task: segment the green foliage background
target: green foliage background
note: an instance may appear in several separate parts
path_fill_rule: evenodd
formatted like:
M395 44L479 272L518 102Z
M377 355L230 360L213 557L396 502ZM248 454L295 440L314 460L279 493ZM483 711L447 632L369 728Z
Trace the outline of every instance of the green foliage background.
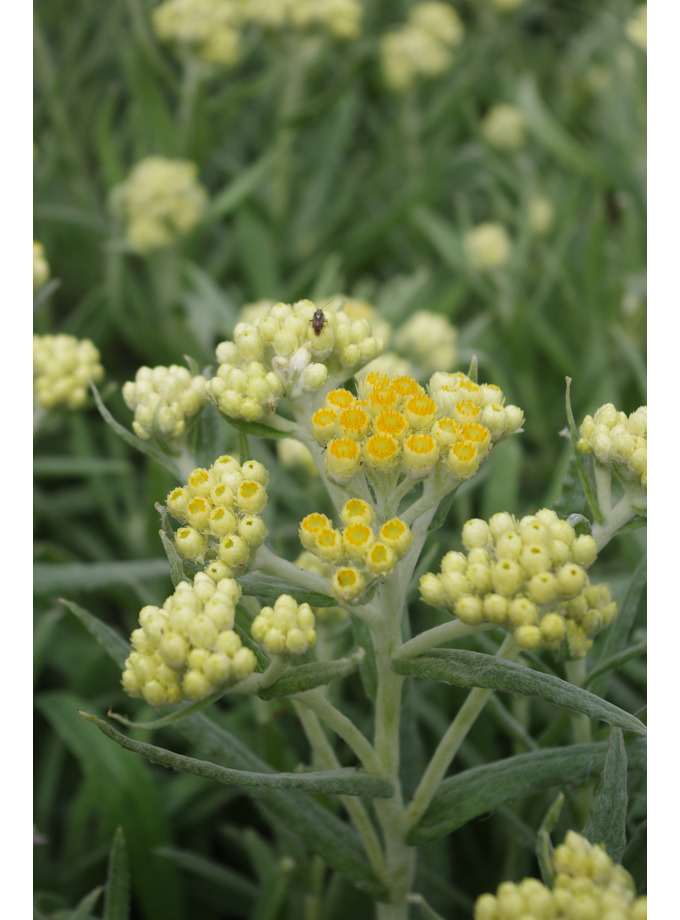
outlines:
M368 299L395 327L420 308L445 314L459 329L461 370L477 355L481 379L496 383L527 415L524 434L500 445L482 474L458 494L445 523L426 548L424 571L458 543L461 523L506 509L518 515L549 505L564 514L584 510L564 437L564 380L570 375L576 419L607 401L628 412L645 402L645 56L624 34L635 5L625 0L529 0L513 14L499 15L487 2L456 2L467 31L450 72L402 96L389 93L381 81L377 53L379 35L405 19L408 2L366 2L362 39L347 44L283 34L260 37L237 69L199 74L153 37L148 1L35 0L35 228L58 283L36 312L35 332L66 332L95 341L106 369L105 400L116 418L130 424L119 388L142 365L181 363L185 354L209 366L215 344L231 334L241 305L261 298L325 300L339 292ZM122 694L117 668L57 598L76 600L127 637L143 604L161 602L171 589L154 506L176 484L165 470L135 453L91 409L48 418L35 439L35 744L36 917L101 915L83 896L105 882L114 831L122 826L132 877L135 918L302 917L300 895L285 899L285 890L316 891L325 876L318 862L306 876L282 867L281 856L301 854L283 826L270 832L252 802L236 788L164 771L116 747L76 714L82 708L104 715L109 707L143 720L154 715ZM469 916L474 898L506 879L536 873L534 845L554 788L498 810L424 850L420 889L444 916ZM209 216L183 245L142 259L126 252L106 200L136 161L150 154L193 159L212 198ZM470 767L539 746L571 743L569 720L542 703L503 695L495 700L462 747L460 765ZM292 770L308 756L300 728L287 705L246 700L220 707L218 717L253 752L281 770ZM407 787L464 697L460 689L413 681L405 726ZM306 512L323 508L323 487L279 466L272 480L267 522L276 551L295 559L297 523ZM485 276L466 267L461 242L466 229L483 220L500 220L514 239L508 268ZM520 106L529 123L528 142L517 154L495 152L481 139L481 117L501 100ZM623 601L645 543L638 530L618 539L605 553L598 573ZM644 889L644 796L639 774L630 775L626 863ZM597 691L631 713L644 707L646 671L639 659L630 661ZM336 879L331 913L371 917L370 898ZM554 227L543 237L530 233L525 212L535 194L547 198L555 208ZM360 686L349 684L343 703L361 725L367 717ZM151 740L190 754L193 740L162 729ZM438 615L413 594L415 629L434 624ZM579 826L578 792L568 798L558 827ZM273 470L276 456L271 444L251 438L253 453ZM236 432L220 420L220 451L236 450ZM630 634L644 625L644 599L630 618ZM123 865L119 837L110 864ZM487 652L483 635L468 645ZM556 668L536 655L538 669Z

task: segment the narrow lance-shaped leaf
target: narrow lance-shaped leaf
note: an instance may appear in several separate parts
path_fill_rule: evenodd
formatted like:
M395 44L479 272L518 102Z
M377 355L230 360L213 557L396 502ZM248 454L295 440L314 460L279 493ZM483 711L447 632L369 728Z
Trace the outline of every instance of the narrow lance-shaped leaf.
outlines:
M365 657L364 648L359 648L352 656L326 662L312 662L292 668L270 686L258 692L259 697L264 700L271 700L303 692L347 676L357 670Z
M626 846L626 821L628 800L627 783L627 757L622 732L617 728L612 728L609 740L609 745L601 777L594 796L587 821L582 833L592 844L604 844L606 851L615 862L620 862Z
M318 607L329 606L337 606L338 602L335 598L288 583L272 576L255 572L251 572L237 579L244 595L252 595L262 597L266 599L276 599L283 593L291 595L298 603L306 602L312 606Z
M393 659L393 666L397 673L441 681L463 687L479 687L537 697L566 709L582 713L626 730L642 734L646 733L646 726L634 716L593 694L554 676L537 672L518 663L493 656L470 651L447 649L433 649L426 654L413 659Z
M94 715L81 712L84 718L93 723L106 735L125 749L138 753L151 762L185 773L201 776L228 785L259 786L277 789L298 789L312 793L354 795L382 798L392 797L394 790L391 782L388 778L370 776L350 769L304 773L260 773L231 769L212 763L172 752L160 747L128 738Z
M495 763L469 769L443 781L424 816L408 835L407 842L412 845L425 844L447 835L471 820L512 801L524 798L549 788L580 784L589 780L602 771L609 746L605 742L536 751L505 759ZM646 741L637 738L627 748L629 769L646 769Z
M76 616L95 639L104 649L122 671L126 660L131 650L129 643L113 629L85 609L73 602L61 598L61 602Z
M107 881L105 892L103 920L128 920L130 904L130 877L129 864L122 827L119 826L115 832L109 858Z
M167 562L163 559L149 559L85 563L35 563L33 568L34 592L37 596L57 595L68 590L81 590L94 591L106 587L123 584L134 585L139 582L153 580L167 576Z

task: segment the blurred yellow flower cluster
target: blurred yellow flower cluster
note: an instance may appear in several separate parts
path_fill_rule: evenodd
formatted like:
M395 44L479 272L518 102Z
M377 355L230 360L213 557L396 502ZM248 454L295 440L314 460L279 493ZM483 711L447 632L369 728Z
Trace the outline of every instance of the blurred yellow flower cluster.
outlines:
M431 79L442 75L451 67L453 60L451 50L462 42L464 31L463 24L454 8L447 4L436 0L429 0L415 4L410 8L407 23L382 36L381 42L381 65L386 85L395 92L402 92L412 87L419 79Z
M643 896L636 898L634 884L630 875L610 858L603 846L593 844L574 831L567 831L564 843L555 848L552 860L556 875L552 889L535 878L525 878L520 883L502 882L495 895L483 893L475 903L474 920L527 920L531 917L546 920L628 920L647 920L647 897Z
M182 581L161 608L150 605L143 607L139 615L139 627L131 633L132 652L127 658L122 676L123 689L133 697L141 697L154 706L178 703L184 699L197 700L203 699L224 685L243 679L255 671L256 657L252 650L243 646L240 638L233 628L236 604L241 596L241 588L234 579L227 577L215 583L209 576L198 572L193 583Z
M518 520L505 511L494 515L487 521L472 518L463 526L462 539L466 553L451 551L442 558L439 574L427 573L420 578L420 594L427 603L447 610L470 626L490 623L509 628L521 649L534 649L541 644L553 651L559 650L564 641L570 658L582 658L592 646L592 638L615 618L617 609L607 585L591 585L586 570L597 557L595 540L589 535L576 535L573 527L548 508Z
M267 531L260 514L266 506L268 473L263 465L253 459L241 464L233 457L225 454L216 460L209 469L197 468L189 475L186 485L173 489L166 497L167 510L183 525L175 532L175 546L183 558L202 564L209 559L205 571L216 582L248 564L252 552L264 541Z
M197 179L197 166L192 162L152 156L137 163L131 170L128 178L111 191L111 208L124 221L125 237L134 250L142 254L172 245L181 237L188 235L200 221L208 199L206 191Z
M433 375L426 390L410 376L389 377L371 372L358 380L358 398L349 391L341 388L329 392L323 406L312 415L311 424L313 436L327 448L324 455L326 472L335 482L346 483L364 466L370 471L379 472L396 469L418 479L431 473L440 459L450 474L459 479L467 479L474 475L495 440L519 430L524 414L515 406L504 407L504 396L497 386L476 384L462 373L450 374L439 372Z
M507 264L510 257L512 246L507 232L504 226L495 222L483 222L468 231L463 238L463 245L465 256L470 267L476 270L483 270L499 268Z
M482 134L489 145L503 151L511 151L520 149L525 143L525 118L522 112L514 106L503 104L496 104L486 114L482 123Z
M288 27L298 29L322 28L338 39L348 40L357 38L360 34L363 11L362 5L356 0L242 0L241 7L245 20L269 28L283 28Z
M647 4L642 4L637 7L633 17L627 21L625 28L629 39L640 48L645 51L647 50Z
M331 591L335 597L346 603L356 601L370 583L389 574L410 546L413 537L407 523L396 517L386 522L375 532L375 515L373 509L366 501L358 498L350 498L339 512L345 527L341 530L334 528L329 518L324 514L315 512L306 516L302 521L299 528L300 540L304 548L323 562L331 565L331 570L322 574L329 579Z
M165 0L152 11L152 23L159 40L173 42L191 51L207 63L224 66L234 65L240 58L241 27L243 15L240 3L233 0Z
M207 402L207 380L201 375L193 376L187 368L175 365L169 367L159 366L151 368L145 366L138 369L134 381L128 381L123 385L122 394L127 406L134 411L133 431L141 438L148 441L156 432L172 446L179 444L184 439L188 427Z
M624 481L638 479L643 487L647 489L647 406L641 406L627 417L624 412L616 410L613 404L605 404L597 410L593 416L587 415L580 427L580 438L576 446L580 453L594 455L599 463L612 467L620 474Z
M307 299L291 305L278 302L252 322L239 322L234 329L233 340L218 344L216 354L219 365L216 375L208 382L208 390L217 407L228 416L255 421L274 411L279 399L285 395L290 401L306 396L337 380L345 380L360 367L374 358L382 349L382 342L372 335L370 324L365 320L354 320L338 305L329 304L322 309Z
M103 378L104 370L100 362L100 352L89 339L79 339L67 334L33 336L33 381L34 397L38 405L46 409L61 407L72 409L82 408L87 399L90 377L95 384Z

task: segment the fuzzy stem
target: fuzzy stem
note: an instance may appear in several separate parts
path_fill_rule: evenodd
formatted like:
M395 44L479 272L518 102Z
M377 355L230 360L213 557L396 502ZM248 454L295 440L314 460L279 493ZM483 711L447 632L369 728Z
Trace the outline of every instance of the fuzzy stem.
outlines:
M382 765L373 747L363 734L350 719L334 706L317 690L309 690L297 694L293 697L294 701L302 703L312 711L352 749L368 773L382 775Z
M369 860L373 869L381 879L385 877L385 865L378 836L362 803L354 796L339 796L358 832ZM294 706L319 766L326 769L338 769L340 765L315 713L294 700Z
M592 535L596 542L598 554L625 524L635 516L635 512L632 505L631 496L626 492L615 506L608 514L603 524L594 523L592 529Z
M409 829L415 826L426 811L454 757L489 697L494 691L489 689L475 688L470 691L466 700L440 742L426 770L407 810L407 820ZM498 650L497 657L511 659L517 654L518 648L513 636L509 634Z
M457 619L453 619L423 632L408 641L401 646L395 657L400 658L412 658L446 642L495 628L496 624L486 624L479 626L470 626Z

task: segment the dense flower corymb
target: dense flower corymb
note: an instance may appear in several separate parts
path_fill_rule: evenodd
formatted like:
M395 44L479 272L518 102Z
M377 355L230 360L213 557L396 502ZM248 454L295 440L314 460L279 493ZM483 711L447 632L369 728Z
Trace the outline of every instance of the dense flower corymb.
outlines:
M209 576L198 572L193 583L182 581L161 608L150 605L142 608L139 617L140 626L131 635L132 653L128 656L122 676L122 686L132 697L141 697L154 706L177 703L184 699L197 700L205 698L225 684L243 679L255 670L256 658L251 649L242 646L241 640L234 630L235 606L242 592L236 580L227 577L215 583Z
M152 21L155 32L162 41L171 41L191 51L207 63L224 66L234 65L240 57L240 30L243 18L240 4L226 0L165 0L152 11Z
M271 654L282 655L302 655L316 643L315 618L311 607L306 603L299 604L289 595L283 594L278 597L273 607L265 605L254 619L251 626L251 635L257 641Z
M33 335L33 376L34 398L41 407L48 409L63 407L70 409L77 409L83 406L87 399L90 378L96 383L102 379L104 370L101 364L99 351L89 339L80 340L73 336L65 334L56 335Z
M171 367L142 367L137 371L134 382L130 380L123 385L122 394L126 404L135 414L132 426L138 437L147 440L153 436L155 430L172 444L180 442L185 435L188 427L207 402L207 380L201 375L193 376L187 368L171 364Z
M382 351L382 342L372 335L370 325L366 320L353 320L342 308L342 303L326 305L322 308L306 299L291 305L278 302L253 322L239 322L234 329L233 340L219 344L216 353L219 364L216 375L209 381L208 390L217 407L226 415L248 421L266 420L267 413L273 413L281 396L295 400L344 380Z
M397 92L404 92L420 79L430 79L440 76L450 68L453 58L450 50L461 43L464 32L464 27L456 11L447 4L435 1L416 3L409 11L408 21L401 27L385 34L381 41L381 63L385 82L390 89Z
M582 658L592 646L594 636L614 619L617 609L607 585L591 585L586 570L596 558L596 542L588 535L577 536L572 526L548 508L518 520L508 513L495 514L488 522L474 518L463 525L462 540L467 553L451 551L443 557L439 574L428 573L420 579L420 594L427 603L447 610L470 626L491 623L511 629L520 648L531 649L543 645L554 652L564 646L570 658Z
M606 466L612 466L624 480L637 481L639 476L639 483L646 489L647 485L647 406L642 406L629 415L617 410L612 404L606 404L598 409L593 416L587 415L580 428L580 438L576 446L580 453L594 455L598 462Z
M527 920L532 917L547 920L632 920L647 920L647 896L635 897L634 883L630 875L610 858L603 846L591 844L587 839L573 831L567 831L564 843L555 848L552 861L556 875L552 889L535 878L525 878L520 883L502 882L495 895L483 893L475 903L474 920Z
M126 181L114 188L111 194L111 206L124 222L126 239L136 251L143 254L153 250L170 246L181 237L189 234L198 223L207 203L207 193L197 179L197 166L192 162L152 156L137 163L132 169Z

